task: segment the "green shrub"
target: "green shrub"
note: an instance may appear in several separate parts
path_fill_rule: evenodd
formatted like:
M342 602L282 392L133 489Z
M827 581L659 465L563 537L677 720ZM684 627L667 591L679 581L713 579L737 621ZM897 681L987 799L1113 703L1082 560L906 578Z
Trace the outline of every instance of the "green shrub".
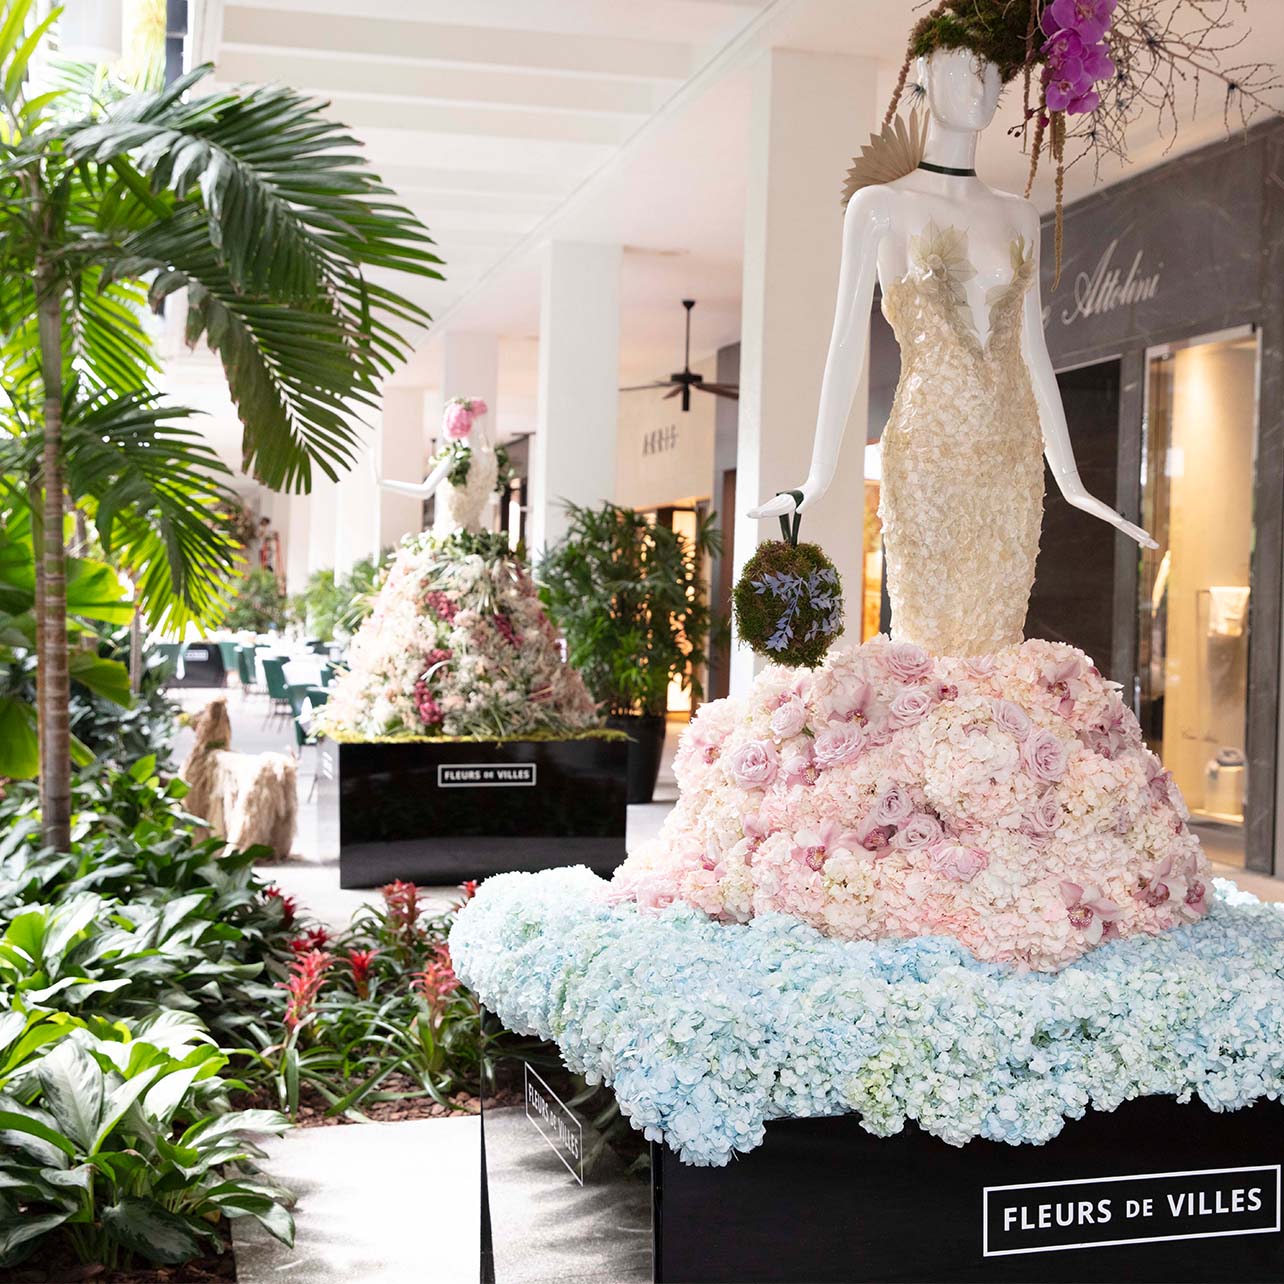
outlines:
M607 503L593 510L569 504L567 535L545 555L537 569L541 598L566 637L569 663L580 672L594 698L614 714L665 714L670 683L676 679L698 699L702 693L699 674L706 661L710 619L704 575L704 556L718 547L720 538L709 517L700 525L694 542L630 509Z
M256 633L265 633L273 629L279 630L285 627L287 601L272 570L257 568L248 572L235 587L223 619L223 627L233 631L247 630Z

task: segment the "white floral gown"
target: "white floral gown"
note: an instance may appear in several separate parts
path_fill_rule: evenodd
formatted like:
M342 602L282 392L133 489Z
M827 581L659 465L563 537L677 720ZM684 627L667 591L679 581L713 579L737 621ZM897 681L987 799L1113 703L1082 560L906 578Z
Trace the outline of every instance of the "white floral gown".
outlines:
M966 232L929 223L921 235L909 239L910 270L884 294L883 309L901 348L902 370L889 421L884 433L881 507L894 637L921 645L932 654L963 657L992 653L1021 640L1038 548L1043 500L1042 437L1037 408L1021 347L1021 308L1033 275L1033 259L1022 237L1011 242L1012 279L989 293L989 334L977 335L963 286L976 272L968 260Z

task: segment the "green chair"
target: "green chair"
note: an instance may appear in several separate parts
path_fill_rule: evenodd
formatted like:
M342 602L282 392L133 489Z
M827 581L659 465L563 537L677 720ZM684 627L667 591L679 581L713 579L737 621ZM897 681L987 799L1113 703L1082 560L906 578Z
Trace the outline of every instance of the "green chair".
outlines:
M294 724L296 743L301 758L306 748L313 747L316 751L311 785L308 796L309 802L314 795L322 768L323 758L319 746L320 734L305 725L311 712L328 701L328 693L324 688L306 684L290 684L289 689L291 706L294 713Z
M264 658L261 663L270 704L268 718L288 715L291 707L289 691L284 672L286 658L281 656L270 656Z
M330 686L335 675L335 667L331 664L324 664L320 670L320 683L323 688Z
M248 694L256 690L257 682L255 666L255 650L253 646L240 645L236 647L237 670L243 692Z
M216 644L222 659L224 668L229 677L233 674L237 674L239 680L239 658L237 644L229 640L219 640Z
M162 685L167 685L178 677L181 658L184 647L183 643L159 643L156 649L162 658L163 672Z

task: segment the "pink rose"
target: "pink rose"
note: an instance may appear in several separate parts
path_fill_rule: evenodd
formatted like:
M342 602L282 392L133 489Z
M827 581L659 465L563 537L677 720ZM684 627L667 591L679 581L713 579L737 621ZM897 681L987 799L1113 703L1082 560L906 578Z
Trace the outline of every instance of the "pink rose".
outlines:
M931 672L932 662L928 652L917 644L905 642L894 642L887 649L884 660L888 673L900 683L909 684L920 681Z
M854 761L864 749L866 737L863 727L858 723L831 723L814 738L814 756L817 766L823 769Z
M891 702L890 710L893 721L898 727L908 727L918 722L930 711L934 704L934 696L922 687L902 687Z
M943 829L936 817L925 813L918 813L910 818L897 832L893 841L895 846L908 849L917 849L929 847L939 842L943 837Z
M797 735L802 731L807 719L807 708L805 702L799 697L795 695L787 698L773 713L770 720L770 728L773 735L779 739L786 739Z
M974 877L988 866L988 855L980 849L949 842L942 842L933 847L930 859L932 869L941 876L959 882L970 882Z
M1064 776L1068 759L1068 749L1059 738L1050 731L1040 729L1032 732L1021 748L1022 760L1029 774L1041 783L1054 784Z
M964 663L964 668L971 677L978 679L984 679L992 675L997 667L997 661L993 655L982 655L968 658Z
M914 810L913 802L908 792L899 786L894 785L877 800L869 815L874 824L887 827L900 825L909 819Z
M1021 833L1028 837L1034 846L1041 848L1047 844L1060 826L1062 818L1062 810L1059 801L1050 793L1045 793L1039 800L1031 813L1024 817L1021 826Z
M999 699L994 699L992 706L995 720L999 727L1013 737L1016 741L1024 743L1030 735L1032 724L1026 712L1013 702Z
M728 765L736 784L745 789L765 788L776 777L778 766L777 752L769 742L752 740L742 744L731 754Z

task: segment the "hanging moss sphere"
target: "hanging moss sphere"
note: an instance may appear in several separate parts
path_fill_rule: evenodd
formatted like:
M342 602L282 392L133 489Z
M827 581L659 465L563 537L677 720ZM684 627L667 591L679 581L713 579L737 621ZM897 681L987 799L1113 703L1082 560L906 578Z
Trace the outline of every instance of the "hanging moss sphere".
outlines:
M805 543L793 545L783 540L763 543L746 565L733 593L738 635L751 649L776 663L792 667L816 667L842 630L843 600L840 577L833 564L817 544Z

